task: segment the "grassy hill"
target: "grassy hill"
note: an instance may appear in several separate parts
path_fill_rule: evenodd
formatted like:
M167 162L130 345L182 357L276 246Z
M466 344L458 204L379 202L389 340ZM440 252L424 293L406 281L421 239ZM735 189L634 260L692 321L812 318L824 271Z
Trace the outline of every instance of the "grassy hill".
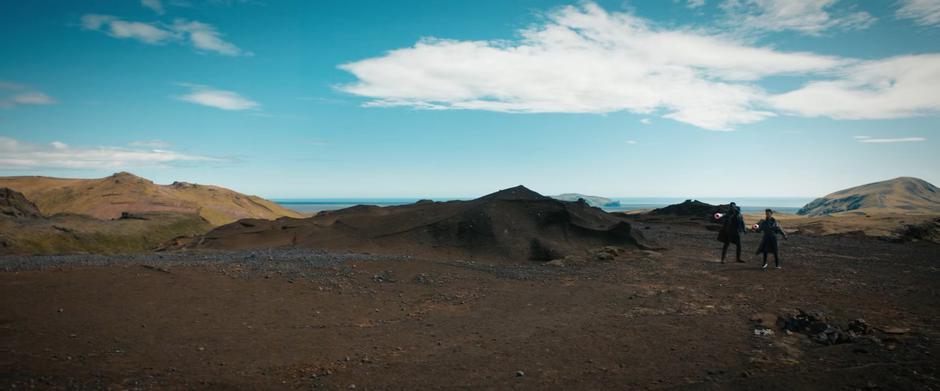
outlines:
M281 217L303 217L301 214L259 197L243 194L217 186L192 184L183 182L175 182L169 185L158 185L149 180L124 172L98 179L72 179L35 176L0 177L0 187L6 187L22 193L46 215L65 213L85 215L100 219L117 219L124 213L172 212L198 215L214 226L220 226L243 218L274 219Z
M7 188L0 188L0 255L13 254L62 254L89 253L108 254L142 252L157 249L175 238L200 234L212 229L211 224L197 214L173 212L152 212L129 215L113 220L102 220L88 216L64 213L48 216L41 214L37 207L21 193Z
M940 214L940 189L921 179L909 177L900 177L894 179L867 184L838 191L812 201L799 210L796 214L812 216L852 213L861 214Z

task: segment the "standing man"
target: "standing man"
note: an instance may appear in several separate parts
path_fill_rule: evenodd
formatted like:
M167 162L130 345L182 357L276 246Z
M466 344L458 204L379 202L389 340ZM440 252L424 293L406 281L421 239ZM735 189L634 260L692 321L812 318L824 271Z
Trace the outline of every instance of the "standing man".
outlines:
M778 242L776 236L779 232L786 240L787 236L778 223L773 217L773 211L770 209L765 209L765 218L757 223L757 231L763 233L763 235L758 249L756 254L763 254L763 263L762 268L766 269L768 265L767 262L767 255L772 252L776 270L781 268L778 256Z
M746 232L745 223L739 209L734 202L730 202L728 214L724 216L724 224L718 235L718 240L723 243L721 258L721 263L725 262L726 253L730 243L734 243L736 247L736 262L742 263L744 262L741 258L741 239L740 235Z

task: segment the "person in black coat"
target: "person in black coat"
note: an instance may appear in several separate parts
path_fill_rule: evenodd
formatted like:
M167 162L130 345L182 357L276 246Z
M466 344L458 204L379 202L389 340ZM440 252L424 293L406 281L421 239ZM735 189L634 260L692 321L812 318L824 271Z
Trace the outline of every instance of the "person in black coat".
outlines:
M734 243L736 247L736 262L744 263L741 257L741 234L746 233L746 229L744 221L739 209L733 201L729 206L729 212L724 217L724 222L717 239L723 243L721 258L721 263L725 262L726 253L730 243Z
M765 219L761 220L757 223L757 232L761 232L763 235L756 254L763 254L763 263L762 268L768 267L767 260L767 254L773 254L776 269L780 269L781 267L778 255L778 242L776 236L779 232L786 240L788 238L778 222L772 216L774 212L770 209L765 209Z

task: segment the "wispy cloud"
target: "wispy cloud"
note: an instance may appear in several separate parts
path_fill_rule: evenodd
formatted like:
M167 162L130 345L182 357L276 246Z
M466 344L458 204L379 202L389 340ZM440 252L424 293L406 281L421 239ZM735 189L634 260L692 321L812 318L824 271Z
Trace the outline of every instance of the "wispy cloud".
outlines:
M110 15L87 14L82 17L81 24L84 29L104 32L110 36L121 39L132 39L149 44L162 44L179 39L178 35L174 32L150 23L128 21L122 20Z
M926 26L940 26L940 0L900 0L900 6L896 12L896 17L904 19L910 19L918 24Z
M853 138L860 143L893 143L916 142L920 142L928 140L923 137L911 137L889 138L873 138L869 136L854 136Z
M208 24L195 21L188 21L177 19L173 25L173 30L187 35L191 45L197 49L215 52L221 54L231 56L252 56L253 53L242 50L233 44L222 39L222 34L217 31L216 28Z
M638 142L634 140L626 140L626 143L632 145L638 144Z
M698 8L704 6L706 2L706 0L687 0L685 5L689 8Z
M158 14L163 15L165 11L161 0L141 0L141 5L152 10L153 11Z
M21 105L49 105L57 103L55 99L44 93L30 88L30 87L22 84L4 81L0 81L0 108L10 108Z
M867 28L875 22L876 18L866 12L847 9L838 11L834 10L839 0L725 0L720 7L727 11L730 22L746 29L772 31L795 31L806 34L817 35L829 29L853 30Z
M203 85L184 83L178 85L189 88L191 92L176 97L177 99L188 102L224 110L238 111L247 110L256 110L261 108L260 104L233 91L222 90Z
M940 91L940 54L925 54L905 56L862 62L841 69L836 77L830 80L812 81L795 90L768 98L768 103L782 112L809 117L828 117L838 119L882 119L899 118L938 113L940 109L940 102L935 91Z
M142 140L131 142L130 145L134 147L140 147L161 148L167 148L171 146L170 143L162 140L158 140L154 139L155 140Z
M51 168L86 169L117 169L129 167L162 166L171 166L184 164L213 163L225 162L226 160L207 156L193 155L161 149L126 148L106 146L88 148L74 147L61 142L55 141L45 145L22 142L12 138L0 136L0 169L28 169Z
M803 52L784 52L765 47L752 46L724 37L683 30L657 27L647 20L625 13L609 13L591 2L578 6L568 6L548 14L544 24L520 31L520 41L465 41L426 39L409 48L393 50L381 56L339 66L357 77L357 82L338 87L345 92L371 98L366 106L405 106L423 109L467 109L529 113L538 112L605 113L623 110L645 114L662 112L665 117L713 130L728 130L737 125L759 121L776 114L761 108L765 93L751 82L767 76L830 70L846 63L843 59Z
M235 45L223 39L222 35L214 26L201 22L182 19L176 19L171 26L158 22L148 22L128 21L109 15L87 14L81 17L82 28L86 30L99 31L115 38L124 39L133 39L148 44L156 45L171 43L187 43L199 51L207 51L229 56L250 56L254 54L241 49Z
M650 125L652 121L648 118L644 118L640 120L641 123L645 125Z

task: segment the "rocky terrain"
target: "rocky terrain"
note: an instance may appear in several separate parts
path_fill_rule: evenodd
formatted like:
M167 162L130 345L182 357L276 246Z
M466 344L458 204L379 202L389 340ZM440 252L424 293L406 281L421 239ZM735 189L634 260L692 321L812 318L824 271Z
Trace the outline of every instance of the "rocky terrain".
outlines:
M940 214L940 189L929 183L918 178L906 177L900 177L894 179L872 183L838 191L812 201L799 210L796 214L811 216L842 214Z
M665 248L655 251L626 246L604 257L562 262L486 262L455 258L392 257L295 249L235 251L184 251L132 256L0 257L0 389L413 389L466 387L500 389L864 389L934 390L940 388L940 306L938 245L924 242L896 243L862 236L795 234L781 244L783 270L760 270L756 259L746 264L719 264L715 233L686 219L663 216L631 216L631 224ZM745 253L755 248L759 235L744 235Z
M517 186L472 201L430 202L384 208L360 206L303 219L241 220L201 235L175 239L158 251L121 255L81 254L46 256L0 255L0 389L414 389L462 387L496 389L879 389L934 390L940 388L940 275L937 215L894 215L778 216L790 239L781 242L782 269L761 269L754 253L760 235L743 235L747 263L720 264L713 213L723 207L690 201L642 214L608 214L583 202L561 202ZM83 231L41 214L23 195L8 190L0 204L0 223L13 225L28 238L43 237L25 226L45 226L80 239ZM82 216L95 230L113 223L114 233L149 227L149 214L105 221ZM761 216L744 215L748 225Z
M226 224L243 218L273 219L281 217L302 217L302 215L263 198L241 194L221 187L178 182L168 185L157 185L151 181L126 172L120 172L108 177L97 179L72 179L31 176L17 177L0 177L0 187L5 187L22 193L39 208L43 214L50 215L65 213L84 215L104 220L119 218L124 213L168 212L196 214L215 226Z

